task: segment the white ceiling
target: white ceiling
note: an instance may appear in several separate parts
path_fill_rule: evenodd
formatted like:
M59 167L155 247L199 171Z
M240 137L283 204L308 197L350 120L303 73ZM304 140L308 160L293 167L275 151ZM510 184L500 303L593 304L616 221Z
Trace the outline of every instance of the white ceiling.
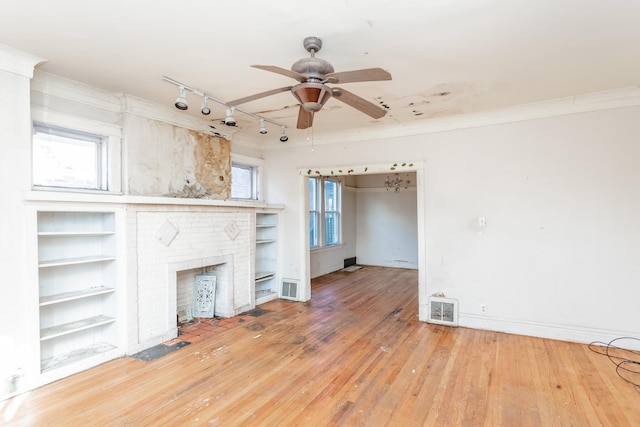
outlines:
M48 59L37 68L111 92L122 92L170 106L177 96L176 87L162 80L163 74L225 101L296 83L288 77L252 68L252 64L275 65L289 69L295 61L308 55L301 43L306 36L319 36L324 42L318 56L330 62L337 72L378 66L391 72L393 81L345 84L345 88L373 102L388 105L388 115L376 121L332 98L314 118L314 133L372 126L399 125L441 116L487 110L586 93L640 85L640 0L383 0L325 0L320 2L247 0L225 1L112 0L108 1L68 0L0 0L0 43ZM296 127L297 109L293 96L286 92L239 106L292 128ZM257 131L257 121L238 117L241 131ZM211 117L217 127L224 114L224 107L214 104ZM200 99L191 95L189 114L199 114Z

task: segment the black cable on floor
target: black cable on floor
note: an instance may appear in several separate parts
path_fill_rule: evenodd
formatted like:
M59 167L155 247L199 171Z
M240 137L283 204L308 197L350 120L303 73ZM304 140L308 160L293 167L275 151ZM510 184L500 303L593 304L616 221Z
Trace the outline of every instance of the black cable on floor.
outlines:
M594 352L608 357L611 362L616 366L616 372L619 377L633 385L640 391L640 351L636 350L630 350L631 345L619 347L622 340L628 340L635 344L640 343L640 338L630 337L620 337L614 339L607 343L596 341L589 344L589 349Z

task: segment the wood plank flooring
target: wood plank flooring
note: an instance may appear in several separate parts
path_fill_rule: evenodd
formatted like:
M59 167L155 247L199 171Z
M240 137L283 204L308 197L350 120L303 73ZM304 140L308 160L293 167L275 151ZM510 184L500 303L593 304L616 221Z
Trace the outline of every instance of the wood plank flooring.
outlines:
M215 329L214 335L150 362L128 357L113 361L0 404L0 424L15 426L439 426L640 426L640 392L616 376L613 364L584 345L463 328L450 328L417 321L417 271L367 266L353 273L336 272L312 281L312 302L300 303L278 300L260 306L266 313L229 327Z

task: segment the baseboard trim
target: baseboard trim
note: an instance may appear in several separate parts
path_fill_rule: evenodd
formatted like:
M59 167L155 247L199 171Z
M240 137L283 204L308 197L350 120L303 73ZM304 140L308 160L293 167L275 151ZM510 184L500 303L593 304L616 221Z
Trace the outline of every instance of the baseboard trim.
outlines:
M621 337L638 337L638 332L585 327L581 326L556 324L541 322L508 319L489 316L484 316L465 313L459 313L459 326L477 329L481 329L514 334L588 344L596 341L606 343ZM625 345L635 345L629 340L625 340ZM631 347L632 350L640 350L640 342L636 348Z

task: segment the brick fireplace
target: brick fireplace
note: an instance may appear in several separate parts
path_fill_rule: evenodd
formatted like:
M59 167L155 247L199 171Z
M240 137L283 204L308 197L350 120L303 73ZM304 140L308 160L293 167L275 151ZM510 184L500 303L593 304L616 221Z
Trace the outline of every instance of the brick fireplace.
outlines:
M211 206L152 205L133 205L128 208L127 227L128 283L137 284L136 289L128 289L129 349L142 349L177 337L178 284L182 279L203 273L216 275L217 280L215 307L215 316L230 317L251 309L255 303L254 267L253 263L255 231L254 210L250 208Z

